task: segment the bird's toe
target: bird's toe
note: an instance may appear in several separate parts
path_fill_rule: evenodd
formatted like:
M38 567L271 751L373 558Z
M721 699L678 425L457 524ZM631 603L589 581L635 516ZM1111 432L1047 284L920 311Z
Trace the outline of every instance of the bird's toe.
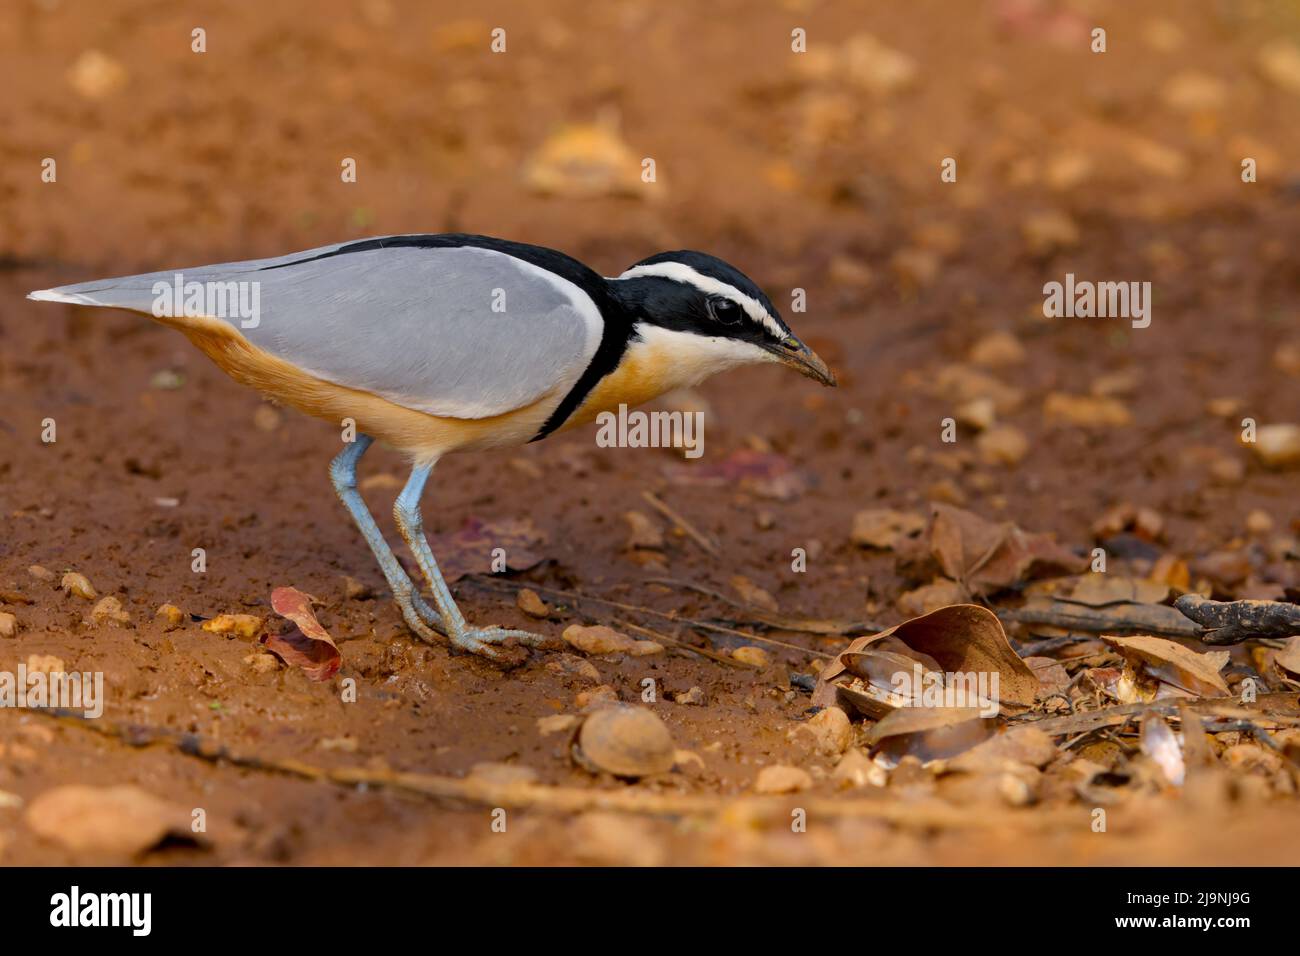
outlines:
M428 643L435 644L439 643L445 629L439 617L430 613L431 609L421 601L417 603L413 595L404 596L398 595L395 600L407 626L415 635Z
M491 626L483 628L469 628L452 637L452 643L463 649L503 664L518 664L527 658L526 647L544 648L554 646L554 642L544 635L521 630Z

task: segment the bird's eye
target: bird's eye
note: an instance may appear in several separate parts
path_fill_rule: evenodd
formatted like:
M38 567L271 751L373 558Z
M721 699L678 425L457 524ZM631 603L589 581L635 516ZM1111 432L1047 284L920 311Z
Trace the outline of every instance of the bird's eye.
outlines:
M740 323L743 318L743 311L740 305L729 299L719 297L710 300L710 308L715 319L725 325L734 325Z

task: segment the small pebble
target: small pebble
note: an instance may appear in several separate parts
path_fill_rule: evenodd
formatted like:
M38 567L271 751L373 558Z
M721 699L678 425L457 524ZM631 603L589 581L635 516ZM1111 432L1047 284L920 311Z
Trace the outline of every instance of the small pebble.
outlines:
M625 513L623 518L629 527L629 537L627 543L627 548L633 550L637 549L660 550L664 549L664 539L662 531L659 525L643 512L633 510Z
M1259 509L1254 509L1246 516L1246 530L1253 535L1264 535L1270 533L1274 527L1273 518L1266 512Z
M55 578L55 573L40 565L32 565L27 569L29 574L34 578L43 582L52 582Z
M67 572L61 580L61 589L66 593L88 600L96 600L97 593L89 581L84 575L74 572Z
M770 661L769 655L761 648L749 645L733 648L731 652L732 658L742 663L762 668L767 667Z
M66 673L66 666L64 661L56 656L32 654L27 658L26 668L29 673L45 673L49 674Z
M353 577L344 575L344 583L345 597L349 600L368 600L374 596L373 588L369 585L364 583Z
M269 433L277 430L281 425L283 417L279 411L269 404L262 404L254 411L253 420L255 427L261 431Z
M822 710L806 722L795 726L796 733L810 739L818 752L830 756L839 755L846 751L853 742L853 732L852 725L845 711L834 705Z
M1025 806L1033 802L1034 796L1033 789L1026 780L1014 773L1007 772L1000 775L998 782L998 790L1002 797L1010 806L1019 807Z
M860 750L855 748L844 753L831 776L832 783L840 789L874 786L884 787L887 781L887 772L871 760Z
M767 795L784 794L800 792L811 788L813 783L811 776L802 769L786 765L772 765L762 769L757 776L754 787L756 793Z
M546 663L546 669L560 677L575 677L591 683L600 683L599 671L590 661L572 654L561 654Z
M978 431L982 432L992 427L996 422L996 407L991 397L981 396L959 405L955 411L955 417L958 423Z
M1264 465L1273 468L1283 468L1300 464L1300 425L1290 424L1272 424L1259 427L1256 436L1256 441L1249 446Z
M1014 335L1004 331L996 331L982 337L972 348L968 357L974 364L990 368L1002 367L1020 364L1026 360L1026 349Z
M165 603L159 607L155 613L155 619L163 625L165 630L172 630L181 626L186 616L179 607L169 603Z
M608 685L600 685L593 688L579 692L575 697L574 702L575 706L584 711L590 708L596 708L618 703L619 701L618 695L614 688Z
M202 629L211 633L227 635L251 640L257 638L263 630L263 620L260 616L245 614L223 614L203 623Z
M532 617L541 619L546 618L552 613L552 609L545 603L535 591L524 587L517 594L516 602L519 609L524 613Z
M658 715L644 707L622 706L604 706L587 717L579 733L573 753L575 762L589 770L607 772L619 777L632 778L667 772L673 768L676 752L670 732Z
M983 460L989 464L1016 465L1025 457L1029 450L1029 441L1021 430L1012 425L1005 424L993 427L976 437L976 446Z
M779 612L779 605L773 596L766 590L759 586L743 575L735 575L730 580L731 586L745 604L773 613Z
M18 621L14 614L6 612L0 612L0 637L11 638L15 636L18 630Z
M705 695L702 689L698 686L693 686L687 691L678 693L672 697L672 700L679 705L702 705L706 703Z
M566 714L560 714L537 718L537 728L540 736L548 736L552 734L565 732L573 729L581 721L578 716Z
M562 636L566 643L587 654L600 655L618 653L627 653L633 656L645 656L662 653L664 649L662 645L656 642L635 640L611 628L601 625L590 627L574 624L565 629Z
M119 599L114 596L105 596L92 608L91 617L92 621L97 624L109 623L120 624L130 624L130 616L123 608Z
M254 653L244 657L243 662L251 667L255 673L270 673L280 668L280 660L270 653Z

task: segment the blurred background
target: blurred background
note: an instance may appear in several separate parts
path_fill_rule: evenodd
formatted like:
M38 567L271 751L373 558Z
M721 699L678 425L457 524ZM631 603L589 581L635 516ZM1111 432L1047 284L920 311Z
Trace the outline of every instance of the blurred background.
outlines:
M741 452L793 464L808 480L791 493L755 493L722 465L709 484L676 481L669 452L597 454L590 433L573 432L527 449L447 460L425 511L431 533L447 533L472 516L527 517L549 536L547 581L676 608L682 599L644 586L647 575L666 571L720 588L744 574L795 613L895 622L918 611L892 555L859 547L850 532L855 511L945 502L1055 536L1077 552L1122 536L1146 568L1158 559L1220 596L1278 597L1297 581L1299 446L1269 462L1239 444L1241 418L1296 425L1300 417L1300 3L1293 0L1009 0L610 2L6 0L0 18L0 512L0 574L32 590L27 565L83 571L141 622L139 632L88 630L79 611L43 585L4 661L36 650L104 671L132 717L298 755L339 715L320 690L249 675L243 649L190 629L167 637L150 621L163 600L200 615L265 605L269 588L290 582L329 597L347 665L407 697L380 722L356 720L362 758L447 773L521 752L553 775L552 741L520 743L503 710L525 725L572 693L539 664L522 680L408 641L387 602L357 603L339 589L344 573L379 581L324 479L335 427L279 411L229 381L179 336L140 317L24 302L26 291L111 275L275 255L358 237L407 232L474 231L560 248L609 276L662 249L697 248L724 257L755 278L841 379L834 393L766 368L737 371L675 401L710 409L707 470ZM323 818L357 838L344 856L314 834L271 819L244 858L355 862L496 859L471 818L448 844L449 813L435 821L395 802L228 775L65 737L59 760L33 760L16 791L86 778L142 779L168 794L219 790L235 814L257 806ZM1273 835L1295 831L1293 812L1279 825L1235 812L1211 828L1198 817L1098 849L1087 831L1054 843L1058 861L1216 862L1295 858ZM710 786L734 794L782 744L785 723L807 700L776 704L727 670L684 672L716 696L681 743L724 737L735 753L707 754ZM1043 285L1071 273L1086 280L1152 282L1151 327L1120 320L1043 318ZM645 567L619 519L653 487L725 546L717 561L674 539ZM1043 862L1042 845L994 836L932 845L856 835L846 845L896 861ZM366 459L372 508L386 516L402 464L384 449ZM788 862L790 848L711 851L701 842L681 860ZM468 590L467 615L509 624L510 602ZM550 829L533 858L561 860L573 841ZM47 850L14 829L16 858L45 861ZM940 420L955 413L963 431L956 448L939 443ZM207 577L190 573L188 549L201 544L213 556ZM789 574L791 547L807 547L811 573ZM39 422L58 419L59 444L40 444ZM807 292L807 313L789 310L796 287ZM944 158L956 159L956 183L940 180ZM1106 30L1106 52L1090 52L1096 27ZM1243 159L1255 160L1257 182L1242 182Z
M882 463L878 495L896 470L874 421L892 429L931 406L897 396L992 331L1030 343L1015 378L1039 392L1120 388L1126 379L1141 430L1096 441L1051 433L1033 442L1018 491L1041 491L1060 467L1161 465L1207 436L1185 411L1226 395L1264 420L1294 419L1300 187L1300 4L1279 0L1121 3L1117 0L926 0L900 5L785 0L779 3L534 3L293 0L264 4L10 0L0 21L7 85L0 121L0 257L24 290L88 277L272 255L355 237L404 232L475 231L558 247L613 275L652 252L683 247L711 250L753 274L787 313L793 287L808 290L808 313L791 321L836 367L846 388L831 397L781 388L738 404L745 420L781 420L803 401L813 429L829 400L837 427L820 444L859 436ZM1154 325L1133 331L1123 322L1043 320L1042 285L1069 272L1091 279L1154 282ZM1066 497L1054 507L1081 528L1104 502ZM1110 492L1144 488L1147 475L1123 466ZM940 163L957 159L957 183L940 182ZM1107 30L1106 53L1091 53L1093 27ZM1258 182L1241 182L1244 157L1256 160ZM57 183L41 181L44 158L57 161ZM356 182L341 181L341 162L355 159ZM192 30L203 28L207 52L193 53ZM806 53L792 52L793 30L805 31ZM654 159L655 183L642 182L644 159ZM491 52L496 28L504 29L505 53ZM707 392L730 411L727 389ZM136 326L153 343L163 332Z
M1295 112L1300 104L1300 4L1281 0L1123 3L1104 0L922 0L904 6L793 0L777 3L536 3L295 0L266 4L11 0L0 20L0 50L8 67L2 143L3 253L13 260L115 267L253 256L375 233L470 229L556 245L615 268L646 250L689 244L768 257L780 271L769 281L871 287L874 299L948 277L977 299L1007 288L1008 269L1063 246L1114 246L1116 221L1133 222L1133 247L1109 250L1134 268L1174 275L1214 256L1204 232L1160 241L1163 230L1213 210L1219 223L1288 212L1297 188ZM1244 155L1259 160L1259 187L1243 190L1238 173ZM941 158L959 159L959 189L939 183ZM58 160L58 188L41 183L40 160ZM643 157L656 159L658 182L648 187L638 177ZM1105 55L1088 51L1095 25L1109 32ZM344 156L357 160L356 183L339 181ZM207 53L190 50L195 27L206 29ZM807 53L791 52L794 28L806 30ZM489 51L494 28L506 30L506 52Z

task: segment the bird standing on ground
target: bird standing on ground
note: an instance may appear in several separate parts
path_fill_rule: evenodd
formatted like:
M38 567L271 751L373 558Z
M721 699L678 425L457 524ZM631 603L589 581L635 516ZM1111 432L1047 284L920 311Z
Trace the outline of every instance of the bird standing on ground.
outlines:
M604 278L570 256L545 248L473 234L389 236L324 247L292 255L96 281L33 292L30 299L140 311L180 330L230 376L290 406L337 423L353 419L357 433L330 465L333 486L372 549L408 627L427 641L440 631L457 647L503 661L509 641L534 646L546 638L521 630L469 627L450 593L423 533L419 500L433 465L449 452L520 445L595 419L602 412L639 404L733 366L779 361L828 386L836 383L825 363L792 333L766 295L740 271L713 256L691 251L667 252L645 259L615 278ZM412 459L412 472L394 507L395 522L431 588L430 608L396 559L357 490L356 465L375 438L388 443Z

